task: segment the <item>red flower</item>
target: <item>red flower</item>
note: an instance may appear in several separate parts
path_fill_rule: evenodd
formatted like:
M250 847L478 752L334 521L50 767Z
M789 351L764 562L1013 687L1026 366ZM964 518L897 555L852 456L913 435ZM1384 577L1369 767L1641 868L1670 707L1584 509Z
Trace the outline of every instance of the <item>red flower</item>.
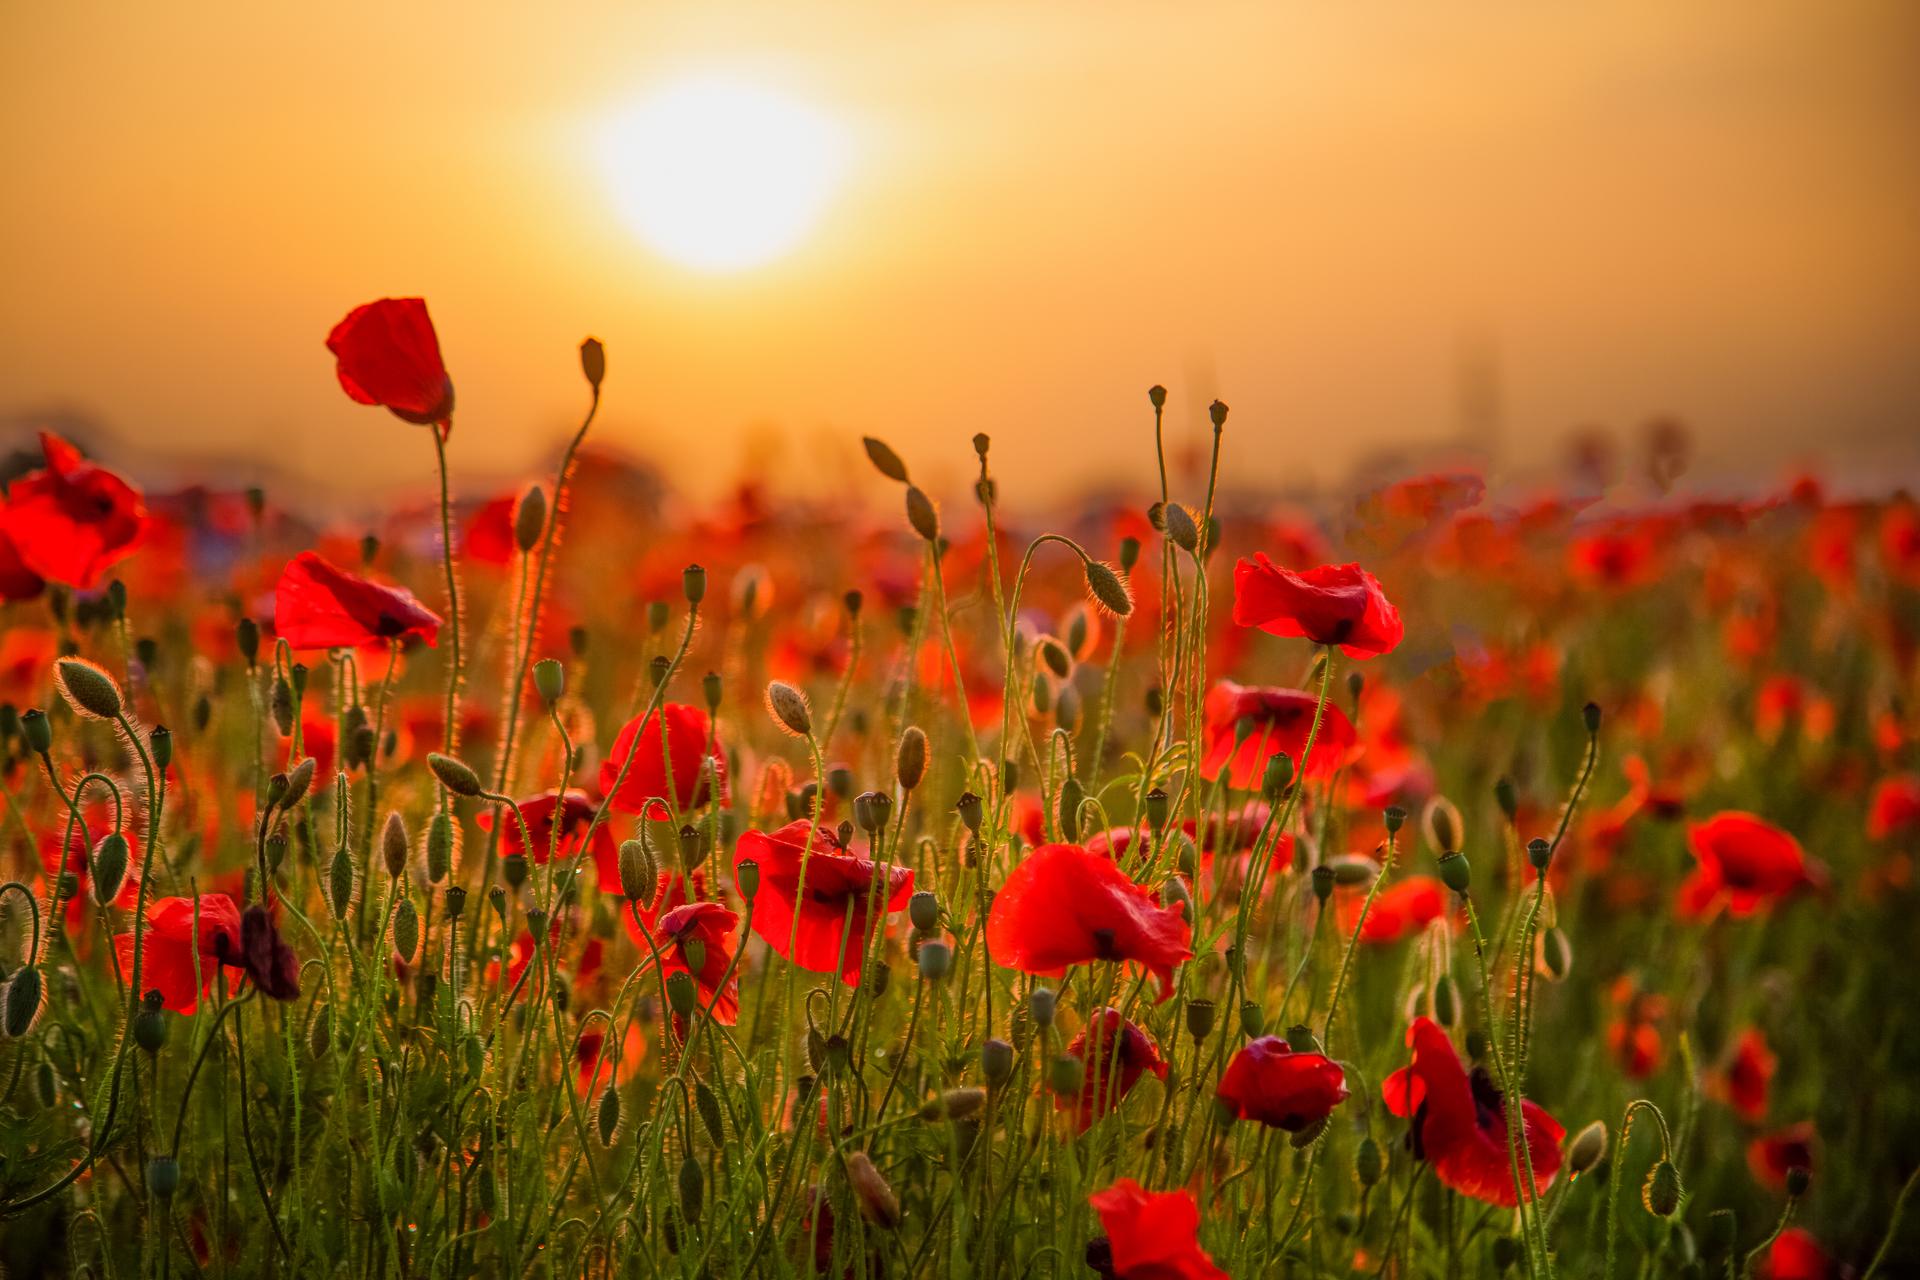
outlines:
M1406 1038L1414 1053L1411 1066L1394 1072L1382 1086L1382 1097L1391 1114L1412 1118L1412 1140L1416 1156L1430 1161L1441 1182L1459 1192L1505 1208L1519 1203L1510 1159L1507 1110L1501 1093L1481 1067L1467 1073L1445 1031L1429 1018L1415 1018ZM1521 1101L1522 1123L1534 1180L1532 1199L1550 1186L1560 1166L1564 1129L1551 1115L1531 1101Z
M1260 787L1268 759L1286 751L1296 771L1312 778L1327 778L1354 758L1358 736L1350 720L1330 698L1325 708L1310 758L1303 758L1314 719L1318 697L1302 690L1243 686L1223 679L1209 692L1205 701L1206 754L1201 771L1211 781L1229 761L1231 785L1244 789ZM1242 720L1251 721L1251 732L1235 747Z
M1683 916L1700 917L1722 904L1737 918L1749 915L1811 883L1808 863L1798 842L1792 835L1749 813L1728 810L1689 827L1689 846L1699 865L1679 889L1678 908Z
M1623 1071L1631 1079L1646 1079L1657 1071L1664 1059L1664 1044L1660 1026L1667 1014L1667 1001L1663 996L1641 992L1638 983L1631 975L1624 975L1614 983L1611 993L1616 1015L1607 1030L1607 1045Z
M44 590L45 580L26 565L5 526L4 512L0 512L0 601L23 601L37 597Z
M275 632L296 650L368 646L415 636L434 646L440 619L404 588L386 587L344 571L313 551L302 552L287 564L274 591Z
M64 812L39 836L38 849L42 868L48 884L47 896L50 900L61 874L72 874L76 884L65 905L68 928L78 928L94 913L91 851L95 843L113 830L106 803L97 801L84 807L81 823L74 825L62 859L61 843L70 819ZM130 852L128 874L111 905L128 911L137 905L144 862L137 829L131 824L121 834L128 840Z
M1199 1209L1191 1193L1184 1190L1164 1193L1149 1193L1131 1178L1124 1178L1087 1198L1099 1216L1111 1251L1112 1275L1118 1280L1231 1280L1228 1273L1215 1264L1198 1243Z
M1231 1060L1217 1087L1216 1098L1238 1118L1297 1133L1322 1122L1349 1095L1342 1067L1318 1053L1294 1053L1284 1039L1270 1035L1254 1039L1240 1049Z
M986 930L989 951L1000 964L1032 974L1059 975L1070 965L1104 960L1137 962L1159 980L1161 1002L1172 993L1172 967L1192 958L1191 931L1179 905L1163 905L1152 891L1135 883L1112 862L1077 845L1053 844L1040 846L1011 872L992 904Z
M696 982L701 1009L711 1007L713 1020L725 1026L737 1023L739 1002L737 971L730 976L738 921L736 913L714 902L698 902L674 907L659 919L654 945L659 947L663 978L678 972L688 972ZM644 937L629 914L625 919L629 934L644 948ZM677 1013L674 1017L675 1034L684 1041L688 1027ZM726 988L719 986L723 977L727 978ZM810 865L809 880L814 879Z
M164 1007L186 1015L195 1012L199 998L212 988L219 965L241 966L241 914L230 896L219 893L207 893L198 898L199 919L197 936L195 929L195 900L190 897L165 897L147 905L148 926L143 935L142 987L161 992ZM130 930L113 938L122 971L131 976L135 936ZM200 981L195 982L196 950L199 956Z
M1653 579L1660 571L1660 550L1654 529L1647 525L1624 525L1575 539L1570 548L1571 562L1575 575L1594 585L1622 589L1638 586Z
M51 432L40 433L47 466L12 482L0 523L19 565L7 572L8 599L36 593L28 588L30 574L87 591L97 586L106 570L133 552L146 532L147 513L142 493L114 472L86 461L74 446Z
M728 798L726 761L717 741L709 748L710 725L705 712L685 704L667 703L664 708L666 731L664 749L660 713L648 715L643 726L638 717L622 726L609 755L600 768L601 793L612 795L612 808L658 820L668 820L669 812L663 801L671 794L677 809L684 812L709 801L705 764L711 760L722 804ZM630 755L634 758L623 782L619 777Z
M771 833L749 830L738 839L735 855L736 880L741 861L757 861L761 882L751 915L752 928L774 951L808 972L839 973L847 985L858 985L862 968L863 945L872 924L868 911L870 900L878 905L881 916L904 908L912 892L914 871L900 866L882 865L838 845L835 833L799 819ZM846 940L844 966L841 961L843 936ZM805 885L800 879L805 860Z
M1812 1122L1804 1121L1754 1138L1748 1147L1748 1160L1751 1171L1757 1180L1777 1190L1784 1190L1788 1172L1794 1168L1800 1168L1811 1174L1814 1168L1814 1144L1816 1135Z
M1876 786L1871 799L1866 833L1872 840L1884 840L1895 835L1904 835L1920 829L1920 774L1899 774L1882 779Z
M1362 943L1391 945L1419 933L1447 914L1448 891L1436 877L1412 874L1375 894L1371 908L1367 908L1364 923L1359 916L1365 906L1366 890L1358 887L1342 892L1338 906L1343 927L1349 934L1358 926Z
M574 1052L578 1076L578 1090L582 1096L590 1096L603 1075L609 1088L626 1084L637 1072L647 1055L648 1039L645 1029L636 1021L629 1019L615 1054L609 1045L606 1023L597 1021L577 1035Z
M423 298L388 298L357 307L333 328L325 344L337 359L337 375L344 391L358 403L383 406L404 420L417 425L444 424L450 420L454 406L454 390L442 359L437 338Z
M1250 559L1241 558L1235 567L1233 620L1237 625L1255 627L1280 637L1303 637L1319 644L1338 645L1351 657L1363 659L1393 651L1404 635L1398 610L1387 600L1377 580L1356 564L1319 566L1299 573L1274 565L1263 552Z
M1055 1094L1054 1105L1057 1110L1074 1109L1078 1129L1084 1133L1094 1122L1115 1110L1147 1070L1164 1080L1168 1069L1151 1037L1114 1008L1104 1008L1087 1023L1067 1046L1067 1055L1081 1060L1085 1068L1080 1089L1074 1097Z
M1811 1233L1801 1228L1790 1228L1780 1233L1772 1244L1760 1274L1767 1280L1827 1280L1836 1273L1833 1260L1818 1243Z
M1758 1123L1764 1120L1768 1110L1771 1081L1777 1067L1777 1060L1760 1029L1750 1027L1743 1032L1736 1042L1733 1054L1716 1085L1716 1093L1727 1101L1742 1119L1750 1123Z
M478 509L468 524L462 547L466 561L501 566L512 564L518 552L514 531L514 516L517 499L511 495L490 499Z
M554 790L518 803L533 845L528 849L519 824L510 810L502 810L499 817L502 827L502 856L522 854L537 864L545 864L552 848L555 822L559 821L559 857L564 861L579 853L598 806L584 792L571 788L563 796ZM594 832L590 851L602 892L621 893L617 847L610 825L603 821ZM494 812L485 810L476 818L481 830L493 830Z

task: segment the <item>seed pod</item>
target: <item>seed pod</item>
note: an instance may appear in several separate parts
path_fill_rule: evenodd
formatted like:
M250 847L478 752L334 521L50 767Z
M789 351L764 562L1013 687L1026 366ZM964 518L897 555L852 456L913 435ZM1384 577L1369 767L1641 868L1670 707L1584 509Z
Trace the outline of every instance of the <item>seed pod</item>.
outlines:
M1805 1194L1810 1183L1811 1173L1810 1169L1804 1165L1795 1164L1789 1167L1785 1179L1785 1188L1790 1198L1797 1199Z
M984 805L980 797L971 791L966 791L961 794L956 802L956 809L969 833L978 837L984 816Z
M666 983L666 992L671 1010L684 1018L694 1014L697 1001L697 989L692 975L685 970L677 970L668 976Z
M392 941L395 952L402 960L411 961L417 953L419 942L419 920L417 912L409 896L402 896L395 911L392 926Z
M445 789L454 795L469 798L480 796L483 789L478 776L472 768L457 758L437 752L429 752L427 758L429 768Z
M443 811L436 811L430 820L426 840L426 861L429 883L439 883L450 875L455 829L450 815Z
M810 708L806 695L795 687L782 681L773 681L768 684L766 692L766 705L774 722L793 737L808 737L812 731Z
M132 1033L136 1044L150 1055L156 1055L165 1046L169 1028L159 991L150 991L143 997L141 1005L133 1020Z
M951 949L946 942L939 940L927 940L921 944L917 958L920 975L925 980L936 981L946 977L951 965Z
M1294 767L1290 754L1284 751L1278 751L1268 758L1263 772L1262 785L1263 795L1270 804L1279 802L1293 779Z
M513 529L516 546L523 554L530 553L537 545L546 525L547 507L546 494L541 486L533 485L521 497L515 508Z
M391 811L383 827L381 843L383 862L390 877L397 878L404 873L410 852L410 844L403 820L398 811Z
M1125 579L1114 569L1103 562L1089 559L1084 562L1084 572L1089 593L1097 604L1113 615L1123 617L1128 616L1133 608L1131 593Z
M1042 1029L1051 1026L1055 1015L1057 1003L1057 992L1050 988L1038 987L1031 992L1027 1003L1034 1023Z
M1448 888L1463 896L1469 894L1471 883L1471 867L1465 855L1454 849L1443 854L1437 862L1441 880Z
M1402 828L1408 815L1405 809L1397 805L1386 806L1383 812L1383 824L1390 837L1396 835Z
M598 339L590 337L582 341L579 349L582 372L593 391L597 394L605 377L606 365L604 346Z
M928 742L925 732L917 726L909 726L903 732L896 758L896 779L904 790L910 792L919 786L924 778L927 766Z
M887 793L867 790L854 799L854 817L860 828L869 834L870 838L877 837L885 828L890 818L892 799Z
M706 570L698 564L692 564L683 570L683 593L689 604L697 605L703 601L707 588L707 577Z
M756 899L760 882L760 868L756 859L744 859L736 865L736 882L744 901L750 904Z
M127 839L118 832L111 832L101 838L92 850L92 891L96 903L103 906L111 904L124 887L128 874L130 858L130 849Z
M551 706L559 701L565 690L565 669L557 659L547 658L536 663L532 671L536 690L544 701Z
M901 1219L901 1211L897 1197L865 1152L855 1152L846 1159L845 1165L848 1182L863 1217L883 1230L891 1230L897 1227Z
M1014 1064L1014 1046L1007 1041L989 1037L981 1046L981 1062L983 1076L991 1086L1000 1086L1010 1077Z
M156 770L164 770L171 765L173 756L173 743L171 731L164 725L156 725L149 733L149 746Z
M678 1177L678 1190L682 1214L689 1223L697 1223L702 1215L704 1191L703 1173L697 1160L689 1154L681 1164Z
M49 752L52 744L51 724L45 712L37 708L31 708L20 716L20 727L23 738L30 751L43 756Z
M1196 1042L1205 1041L1215 1024L1216 1008L1212 1000L1203 998L1189 1001L1185 1007L1185 1021L1188 1032Z
M909 918L914 927L924 934L931 934L937 928L940 911L939 897L934 892L927 890L920 890L913 893L909 900Z
M70 657L55 662L57 683L63 695L73 709L85 718L98 719L117 719L123 711L122 695L116 683L102 668L83 659Z
M4 1005L0 1009L0 1029L8 1039L24 1038L32 1028L41 1008L43 985L38 966L30 963L17 970L7 981L4 991Z
M1642 1193L1643 1204L1649 1213L1659 1217L1670 1217L1677 1209L1682 1193L1682 1185L1677 1168L1667 1159L1663 1158L1654 1165L1643 1184Z
M1264 1032L1264 1016L1260 1003L1253 1001L1246 1001L1241 1005L1240 1016L1243 1033L1249 1038L1259 1038Z
M1293 1053L1322 1054L1322 1046L1310 1027L1303 1023L1293 1025L1287 1028L1285 1036L1289 1048Z
M1223 402L1217 399L1209 405L1209 414L1212 424L1217 431L1223 427L1228 415L1228 406Z
M1594 735L1598 733L1602 718L1601 708L1595 702L1588 702L1583 708L1583 722L1589 734Z
M1608 1142L1608 1131L1604 1122L1596 1120L1586 1126L1577 1133L1568 1149L1567 1164L1570 1176L1577 1177L1593 1168L1606 1153Z
M909 485L906 492L906 510L908 521L916 533L929 543L935 543L939 537L939 522L936 509L931 499L917 487Z
M1537 872L1545 872L1552 858L1553 848L1545 839L1536 838L1528 842L1527 850L1530 863Z
M621 1105L617 1085L609 1084L603 1091L597 1110L597 1121L599 1133L603 1146L611 1147L618 1129L621 1111Z
M180 1166L174 1157L162 1155L149 1160L146 1170L147 1187L155 1198L163 1201L170 1200L177 1190L180 1182Z

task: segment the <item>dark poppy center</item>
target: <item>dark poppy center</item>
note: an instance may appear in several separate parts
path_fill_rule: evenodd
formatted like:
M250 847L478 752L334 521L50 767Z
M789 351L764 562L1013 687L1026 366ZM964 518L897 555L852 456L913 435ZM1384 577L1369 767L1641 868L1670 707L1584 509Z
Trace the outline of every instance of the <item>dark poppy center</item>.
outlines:
M1117 952L1117 939L1114 931L1109 928L1095 928L1091 935L1097 958L1104 960L1116 960L1120 958Z
M1505 1130L1504 1096L1483 1067L1476 1067L1470 1074L1469 1080L1476 1111L1476 1126L1483 1130L1498 1127Z

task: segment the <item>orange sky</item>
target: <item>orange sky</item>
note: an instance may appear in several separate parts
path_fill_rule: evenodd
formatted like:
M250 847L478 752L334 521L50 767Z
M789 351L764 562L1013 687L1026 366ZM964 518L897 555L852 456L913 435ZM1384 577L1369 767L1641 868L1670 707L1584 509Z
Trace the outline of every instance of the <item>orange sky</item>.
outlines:
M321 339L352 304L388 293L428 297L459 392L455 460L475 485L540 459L583 402L572 348L590 331L610 350L606 432L708 492L754 455L791 483L826 485L866 431L888 437L924 475L964 476L974 430L991 430L1008 493L1150 474L1149 382L1167 383L1183 430L1216 394L1231 402L1237 484L1332 481L1384 446L1429 447L1455 433L1461 351L1497 351L1505 410L1495 465L1512 472L1549 456L1572 423L1631 425L1668 410L1695 424L1706 465L1762 479L1809 455L1879 482L1920 472L1920 10L1906 0L1598 4L776 5L404 5L338 0L328 5L9 5L0 15L0 420L21 431L52 412L91 417L132 452L265 458L334 484L424 483L432 468L425 438L339 394ZM843 121L856 143L851 176L814 233L782 261L733 276L704 276L660 259L619 222L586 140L596 122L663 79L715 69L773 86Z

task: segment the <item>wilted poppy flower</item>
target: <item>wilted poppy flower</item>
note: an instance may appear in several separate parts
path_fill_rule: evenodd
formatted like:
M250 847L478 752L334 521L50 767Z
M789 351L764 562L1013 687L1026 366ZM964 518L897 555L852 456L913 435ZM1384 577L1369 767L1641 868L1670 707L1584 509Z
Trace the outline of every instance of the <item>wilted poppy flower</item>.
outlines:
M299 995L300 966L297 956L282 939L272 915L265 906L257 904L246 909L240 920L241 951L239 961L264 995L277 1000L292 1000Z
M199 998L211 989L220 965L241 967L241 914L234 902L227 894L209 893L199 896L198 934L195 930L195 900L190 897L165 897L147 905L148 924L140 942L143 954L141 987L161 992L164 1007L186 1015L195 1012ZM135 939L133 931L117 934L113 940L123 972L131 976ZM195 981L196 949L200 978Z
M839 973L847 985L858 985L863 964L863 945L872 924L868 911L870 900L882 916L906 907L915 876L911 868L879 864L837 844L837 834L799 819L767 834L750 829L738 839L735 854L736 880L740 863L751 859L759 865L760 883L751 916L752 928L774 951L808 972ZM805 883L800 883L804 859Z
M1297 771L1311 778L1326 778L1353 759L1357 738L1351 721L1330 698L1326 706L1309 757L1306 750L1318 700L1314 694L1294 689L1243 686L1223 679L1207 694L1204 707L1207 751L1203 761L1202 774L1211 781L1231 759L1229 778L1233 786L1244 789L1261 786L1267 760L1284 751ZM1248 735L1235 746L1243 720L1248 723Z
M1429 1018L1419 1017L1411 1025L1406 1040L1413 1050L1412 1065L1394 1072L1382 1085L1382 1097L1391 1114L1412 1119L1411 1136L1416 1157L1430 1161L1441 1182L1461 1193L1508 1209L1519 1203L1510 1159L1507 1111L1502 1093L1480 1066L1468 1074L1445 1031ZM1522 1123L1534 1180L1534 1198L1550 1186L1562 1162L1563 1127L1543 1109L1527 1099L1521 1102Z
M1337 905L1344 931L1351 933L1357 926L1361 942L1378 945L1389 945L1416 935L1448 913L1448 891L1436 877L1411 874L1375 893L1370 909L1365 907L1366 889L1356 886L1342 892ZM1363 922L1360 915L1364 907L1366 914Z
M40 433L47 466L15 480L9 488L0 524L21 566L32 575L87 591L98 586L104 572L136 549L146 529L147 515L143 494L116 473L85 460L74 446L51 432ZM8 595L27 586L27 579L15 571Z
M500 810L502 856L523 854L537 864L545 864L552 849L555 824L559 826L558 856L565 861L579 853L598 806L582 790L570 789L563 796L554 790L519 802L519 810L526 824L527 836L523 836L520 823L509 809ZM611 828L604 820L594 832L590 852L602 892L621 893L618 867L618 848ZM479 814L476 821L482 830L492 830L496 816L490 809ZM529 837L533 847L525 846Z
M1097 1120L1117 1109L1145 1071L1165 1080L1168 1069L1151 1037L1115 1009L1106 1007L1094 1015L1067 1046L1067 1055L1081 1060L1084 1066L1080 1091L1073 1097L1055 1094L1055 1109L1074 1109L1078 1129L1083 1132Z
M1070 965L1100 961L1126 961L1140 964L1160 982L1159 1001L1172 994L1172 968L1192 957L1190 928L1179 905L1163 905L1152 891L1135 883L1111 861L1076 845L1043 844L1013 869L993 901L985 931L989 949L997 963L1031 974L1058 975Z
M404 588L383 586L344 571L312 551L302 552L287 564L274 590L274 630L296 650L376 645L417 636L429 645L435 645L440 619Z
M1319 644L1338 645L1349 656L1363 659L1391 652L1403 638L1403 627L1398 611L1385 596L1377 580L1356 564L1320 566L1297 573L1273 564L1263 552L1250 559L1240 558L1235 567L1233 621L1238 625L1256 627L1278 637L1303 637Z
M1766 1280L1826 1280L1838 1274L1833 1260L1819 1244L1812 1234L1803 1228L1788 1228L1780 1233L1771 1246L1759 1274Z
M1184 1190L1162 1193L1148 1192L1131 1178L1122 1178L1106 1189L1091 1194L1087 1199L1101 1219L1111 1256L1111 1274L1118 1280L1231 1280L1228 1273L1215 1264L1198 1244L1199 1209L1191 1193Z
M736 913L714 902L697 902L675 907L659 919L654 943L659 949L663 978L677 972L688 972L695 980L701 1009L711 1006L713 1019L724 1026L736 1024L739 1004L737 971L728 977L733 958L738 921ZM630 915L626 919L628 931L643 948L647 945ZM677 1013L673 1018L676 1035L684 1041L688 1026ZM725 990L719 986L723 977L728 978ZM809 882L814 881L810 865Z
M422 298L386 298L356 308L332 329L325 344L336 357L339 382L351 399L363 404L384 406L403 420L418 425L447 423L454 409L454 390L441 356L436 333Z
M1875 787L1870 803L1866 830L1870 839L1884 840L1896 835L1908 834L1920 828L1920 775L1902 774L1882 779Z
M1270 1035L1251 1040L1233 1056L1217 1087L1216 1098L1238 1118L1252 1120L1293 1133L1305 1130L1323 1121L1339 1103L1349 1096L1343 1068L1320 1053L1294 1052L1283 1038Z
M1811 1174L1814 1168L1815 1129L1811 1121L1804 1121L1758 1136L1749 1143L1747 1155L1750 1168L1756 1179L1777 1190L1784 1189L1788 1172L1797 1167Z
M1769 1107L1771 1081L1777 1067L1777 1060L1760 1029L1749 1027L1737 1038L1730 1060L1714 1082L1714 1092L1730 1104L1741 1118L1750 1123L1759 1123L1765 1119Z
M726 759L716 740L709 748L710 725L706 713L686 704L666 703L664 709L666 732L664 745L660 712L647 716L643 725L637 717L623 725L600 771L601 792L612 795L612 808L665 821L670 815L663 801L671 795L678 810L684 812L716 798L723 804L728 799ZM720 795L710 797L705 765L710 760ZM619 778L623 768L628 769L624 781Z
M1678 908L1683 916L1699 917L1723 904L1734 917L1745 917L1811 883L1810 867L1796 838L1750 813L1727 810L1689 828L1688 841L1698 865L1679 890Z

